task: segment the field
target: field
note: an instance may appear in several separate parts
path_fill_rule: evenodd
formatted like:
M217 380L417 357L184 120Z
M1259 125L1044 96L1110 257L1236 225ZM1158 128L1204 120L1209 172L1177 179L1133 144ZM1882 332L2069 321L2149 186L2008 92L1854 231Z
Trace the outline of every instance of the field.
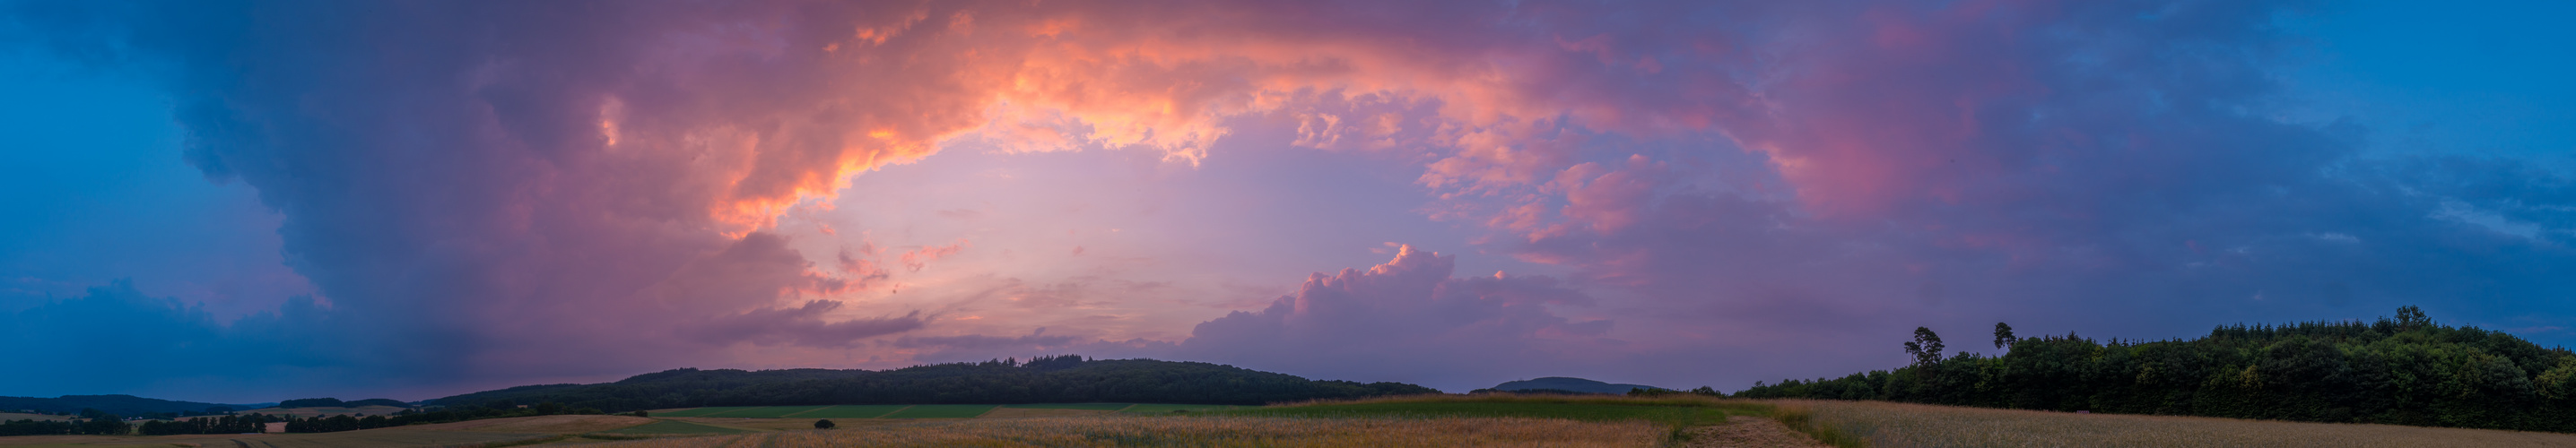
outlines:
M914 405L884 416L880 418L973 418L984 414L999 406L993 405Z
M699 408L693 408L670 410L659 410L651 411L650 415L655 416L678 417L699 417L711 414L759 408L757 407L703 407Z
M56 421L73 420L77 418L76 416L69 416L38 414L14 413L0 413L0 421L14 421L25 420L48 421Z
M780 406L776 407L759 407L738 409L727 411L697 415L703 417L743 418L782 418L794 414L823 409L830 406Z
M914 447L974 446L1411 446L1485 446L1624 447L1653 446L1665 440L1669 429L1643 421L1609 422L1521 418L1382 418L1326 419L1247 417L1061 417L1002 420L984 419L915 422L847 430L811 430L719 437L644 440L601 443L597 447L691 447L714 446L812 447L865 446Z
M235 434L148 436L30 436L0 437L0 446L192 446L209 447L242 446L297 448L304 447L400 447L499 444L542 441L567 438L571 434L605 431L654 422L650 419L632 417L563 415L555 416L507 418L343 432L310 434Z
M1167 414L1177 411L1199 412L1213 410L1243 408L1248 406L1214 405L1161 404L1160 404L1138 404L1116 411L1127 414Z
M2007 410L1875 402L1788 400L1735 400L1696 396L1647 397L1485 394L1413 396L1284 404L1265 407L1104 403L989 405L879 405L698 408L657 411L654 418L603 415L526 417L316 434L136 436L0 436L0 446L176 446L347 447L581 445L612 447L775 446L1504 446L1715 446L1822 447L1813 434L1842 447L1990 447L2055 446L2146 447L2242 446L2395 447L2432 446L2521 447L2576 446L2576 435L2489 430ZM812 430L814 419L834 418L837 429Z
M1766 404L1699 397L1664 398L1483 395L1475 396L1421 396L1349 401L1320 401L1265 407L1099 403L1004 405L926 405L906 407L886 416L948 416L939 420L852 419L833 430L812 430L803 413L792 419L717 418L746 412L739 408L696 414L713 416L679 419L726 425L780 422L780 432L611 442L600 446L665 447L700 446L1331 446L1656 446L1679 442L1691 446L1814 446L1812 442L1773 423L1768 427L1749 425L1770 409ZM1683 432L1693 426L1731 428L1732 432ZM1077 416L1025 416L1021 412L1070 412ZM1756 440L1786 441L1778 444L1746 444Z
M1106 403L971 405L737 407L662 410L652 418L620 416L558 416L499 419L318 434L142 436L45 436L0 438L0 445L85 446L264 446L297 447L504 446L573 444L607 446L1279 446L1543 446L1590 447L1684 445L1746 446L1738 433L1758 433L1797 443L1775 446L1813 446L1785 428L1744 425L1770 409L1761 403L1703 398L1669 399L1598 397L1481 395L1477 396L1422 396L1350 401L1320 401L1264 407ZM817 415L876 415L836 418L836 430L811 429ZM1729 433L1685 428L1732 428Z
M641 425L605 431L602 433L629 435L660 435L683 434L735 434L755 431L750 430L731 428L674 420L663 420Z
M1068 404L1021 404L1003 405L1004 408L1029 409L1054 409L1108 411L1116 411L1138 405L1126 403L1072 403Z
M907 407L907 405L843 405L830 407L789 415L796 418L837 419L853 419L876 418L884 416Z
M2224 447L2247 446L2292 447L2576 447L2576 434L2358 424L2337 424L2227 419L2221 418L2072 413L1956 407L1880 402L1782 400L1775 402L1787 413L1808 414L1815 423L1882 447L1937 447L1960 446L1995 447L2047 446L2142 447Z

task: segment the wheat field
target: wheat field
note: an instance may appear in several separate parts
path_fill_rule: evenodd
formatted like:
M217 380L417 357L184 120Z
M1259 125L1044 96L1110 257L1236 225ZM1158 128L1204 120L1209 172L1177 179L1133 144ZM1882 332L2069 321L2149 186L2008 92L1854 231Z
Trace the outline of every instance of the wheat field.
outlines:
M1864 401L1781 400L1773 402L1789 413L1809 413L1818 424L1864 440L1876 448L1947 447L2523 447L2576 447L2576 434L2362 424L2311 423L2198 417L2098 414L1976 408Z
M1668 428L1644 421L1600 422L1530 418L1356 418L1334 419L1243 417L1142 417L1101 416L919 422L832 430L810 430L730 436L671 438L600 443L596 447L829 447L852 446L925 447L1096 447L1118 446L1263 447L1286 446L1336 447L1345 446L1411 447L1454 446L1527 447L1632 447L1657 445L1667 438Z

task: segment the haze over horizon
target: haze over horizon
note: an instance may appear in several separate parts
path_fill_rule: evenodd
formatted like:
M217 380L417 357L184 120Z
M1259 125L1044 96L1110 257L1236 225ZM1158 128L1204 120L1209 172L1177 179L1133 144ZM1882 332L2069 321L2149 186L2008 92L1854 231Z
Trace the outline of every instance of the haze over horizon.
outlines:
M1551 2L941 1L1 1L0 146L0 340L11 341L0 396L113 394L233 404L309 397L425 399L517 385L607 381L670 368L866 368L1060 354L1210 362L1321 379L1407 382L1455 392L1549 375L1684 388L1830 376L1906 364L1900 344L1922 325L1977 353L1996 321L2033 334L2135 339L2194 337L2217 325L2377 318L2416 304L2440 321L2508 332L2547 346L2576 339L2576 84L2576 29L2555 22L2576 7L2560 2L2052 1Z

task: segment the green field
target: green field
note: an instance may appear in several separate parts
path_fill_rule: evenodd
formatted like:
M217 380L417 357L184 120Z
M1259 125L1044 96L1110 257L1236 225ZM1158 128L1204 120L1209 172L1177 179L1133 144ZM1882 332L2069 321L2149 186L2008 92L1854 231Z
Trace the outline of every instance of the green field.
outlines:
M781 418L794 414L823 409L831 406L770 406L739 409L698 415L698 417L741 418Z
M670 420L661 420L653 423L602 432L612 434L643 435L672 434L732 434L754 432L746 430L713 426Z
M997 405L915 405L888 415L881 418L972 418L983 414L997 407Z
M1201 412L1242 408L1249 406L1221 405L1168 404L1136 404L1130 407L1124 408L1118 412L1128 414L1169 414L1175 411Z
M789 415L786 417L801 418L878 418L910 406L908 405L844 405L842 406L831 406L809 411Z
M655 416L678 417L702 417L710 414L757 408L759 407L702 407L664 413L654 414Z
M1048 404L1017 404L1005 405L1001 407L1010 408L1035 409L1064 409L1110 411L1117 411L1133 405L1128 403L1050 403Z

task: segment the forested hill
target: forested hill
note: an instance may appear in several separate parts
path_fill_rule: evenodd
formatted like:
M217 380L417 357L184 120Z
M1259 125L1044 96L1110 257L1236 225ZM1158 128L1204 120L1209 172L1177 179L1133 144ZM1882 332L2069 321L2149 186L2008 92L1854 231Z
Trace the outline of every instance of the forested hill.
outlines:
M2434 323L2415 307L2404 307L2397 319L2222 327L2199 339L2143 342L2113 340L2105 344L2073 335L2015 339L2006 325L1997 324L1996 344L2010 347L2004 356L1988 357L1964 352L1944 357L1939 335L1918 328L1915 341L1903 344L1918 357L1912 366L1843 377L1755 386L1734 396L1754 398L1864 399L2009 408L2460 427L2576 432L2576 354L2562 348L2545 348L2506 333Z
M124 415L159 414L188 414L217 413L262 407L264 405L245 405L187 402L137 397L129 395L67 395L55 398L13 397L0 397L0 412L10 412L32 410L42 413L73 413L88 409L96 409L108 413Z
M507 406L548 402L615 412L686 407L853 404L952 404L1101 402L1243 404L1438 392L1418 385L1387 382L1314 381L1294 376L1205 363L1146 360L1091 360L1070 356L1037 358L1023 364L1013 360L930 365L883 371L806 369L752 371L680 369L640 375L610 384L525 386L439 398L432 403L453 406Z

